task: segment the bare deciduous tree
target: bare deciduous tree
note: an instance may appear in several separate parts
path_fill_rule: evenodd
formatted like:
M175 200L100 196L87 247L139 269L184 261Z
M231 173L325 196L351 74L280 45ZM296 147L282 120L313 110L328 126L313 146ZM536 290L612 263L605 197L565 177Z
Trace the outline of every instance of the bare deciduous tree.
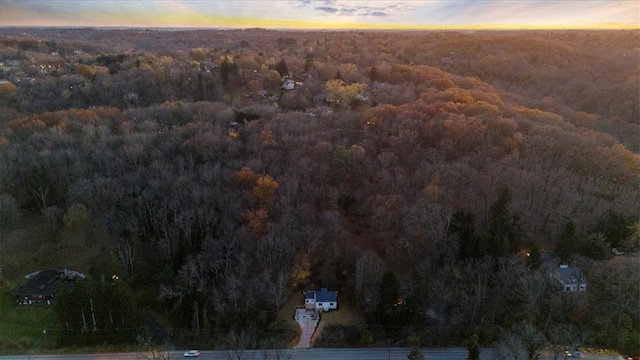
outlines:
M223 337L223 348L225 352L223 356L227 360L242 360L245 352L250 346L250 341L248 333L244 330L237 331L232 329L227 335Z
M355 278L355 287L357 292L365 307L370 309L374 307L377 302L375 297L378 293L377 286L385 269L384 261L373 251L369 250L362 254L356 263Z

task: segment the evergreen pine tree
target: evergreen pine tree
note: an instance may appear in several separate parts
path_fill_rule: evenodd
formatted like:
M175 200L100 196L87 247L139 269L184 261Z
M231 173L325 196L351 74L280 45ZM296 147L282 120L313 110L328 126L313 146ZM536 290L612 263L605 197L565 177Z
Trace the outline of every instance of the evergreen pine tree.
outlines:
M479 336L475 332L467 342L466 347L468 351L468 355L467 360L478 360L480 357L480 347L478 341Z

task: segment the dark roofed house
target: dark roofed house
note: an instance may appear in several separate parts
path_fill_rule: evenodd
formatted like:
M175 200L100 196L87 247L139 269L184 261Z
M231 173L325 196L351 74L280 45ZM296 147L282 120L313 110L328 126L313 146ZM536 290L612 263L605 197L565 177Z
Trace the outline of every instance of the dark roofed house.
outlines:
M556 274L556 277L561 284L563 291L568 292L585 292L587 288L587 281L581 269L576 267L570 267L567 265L560 265L560 266Z
M305 308L312 309L321 310L325 312L332 310L336 310L338 307L337 294L339 293L336 291L330 291L326 288L321 288L321 291L307 291L303 293L305 301Z
M55 294L59 286L73 286L74 281L79 278L84 278L83 274L78 272L66 270L43 270L26 275L27 282L16 289L15 293L16 299L18 304L27 305L51 305Z

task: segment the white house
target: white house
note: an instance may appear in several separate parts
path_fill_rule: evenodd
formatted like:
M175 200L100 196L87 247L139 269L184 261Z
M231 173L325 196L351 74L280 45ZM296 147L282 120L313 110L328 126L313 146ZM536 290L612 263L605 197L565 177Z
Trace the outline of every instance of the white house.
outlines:
M555 275L556 278L560 283L564 292L585 292L587 289L587 281L581 269L576 267L570 267L567 265L560 265L559 269Z
M625 253L624 251L621 251L615 248L612 248L612 252L617 256L621 256L626 254Z
M307 291L303 292L305 301L305 309L311 309L320 310L325 312L338 309L337 291L330 291L326 288L321 288L321 291Z
M293 90L295 87L295 82L291 80L285 80L282 86L283 89L288 90Z

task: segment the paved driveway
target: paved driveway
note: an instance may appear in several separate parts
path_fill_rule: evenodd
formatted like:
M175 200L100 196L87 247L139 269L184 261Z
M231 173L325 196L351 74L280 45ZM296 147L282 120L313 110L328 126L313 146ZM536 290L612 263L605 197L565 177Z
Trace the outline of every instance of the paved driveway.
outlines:
M299 341L295 348L309 348L310 346L311 339L316 329L319 322L319 317L315 310L310 310L296 308L295 319L298 323L301 328L301 333Z

